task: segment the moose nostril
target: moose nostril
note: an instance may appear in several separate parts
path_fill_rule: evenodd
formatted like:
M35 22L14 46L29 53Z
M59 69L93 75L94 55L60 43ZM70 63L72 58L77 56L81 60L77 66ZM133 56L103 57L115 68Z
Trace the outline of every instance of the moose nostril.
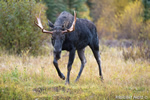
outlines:
M58 50L59 55L61 52L61 50Z
M56 53L60 54L61 53L61 49L59 50L54 50L54 53Z
M52 51L55 53L56 53L56 50Z

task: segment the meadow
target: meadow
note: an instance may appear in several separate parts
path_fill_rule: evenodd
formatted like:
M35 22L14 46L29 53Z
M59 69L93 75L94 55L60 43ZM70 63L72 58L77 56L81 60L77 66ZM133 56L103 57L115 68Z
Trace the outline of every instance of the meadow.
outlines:
M47 55L35 56L28 54L28 51L24 51L21 56L16 55L12 54L11 55L4 51L0 50L0 100L63 100L61 99L68 100L107 100L124 99L137 100L141 99L148 100L150 99L150 64L147 60L139 59L134 60L130 59L125 61L122 54L122 50L118 48L110 48L105 46L101 46L100 49L101 51L102 69L104 80L102 83L99 77L98 67L95 59L90 49L87 47L85 51L85 54L87 62L83 71L82 75L77 83L74 82L80 69L80 61L77 54L72 67L70 79L70 85L65 85L65 81L60 79L53 64L53 58L52 49ZM59 66L63 74L66 76L67 72L68 53L63 50L61 57L59 61Z

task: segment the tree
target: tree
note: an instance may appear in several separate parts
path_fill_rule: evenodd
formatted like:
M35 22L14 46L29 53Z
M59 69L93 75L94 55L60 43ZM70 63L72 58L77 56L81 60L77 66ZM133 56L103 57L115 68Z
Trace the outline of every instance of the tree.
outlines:
M99 37L104 37L102 38L106 37L110 39L114 38L115 37L114 34L116 30L115 21L114 23L115 13L115 6L113 4L114 0L100 0L102 1L97 1L96 5L98 5L95 7L99 7L92 12L94 15L93 17L95 18L94 20L96 21L97 29Z
M48 19L54 23L54 21L55 21L57 17L60 13L61 12L64 10L66 10L66 6L64 4L63 0L44 0L44 2L47 6L46 14Z
M103 0L92 0L90 1L88 0L87 5L89 6L90 10L90 15L93 19L94 22L98 22L96 21L101 17L103 10L104 7L105 9L106 3L109 1L105 0L107 1Z
M46 14L47 14L47 18L50 19L54 24L54 22L59 14L63 11L64 11L64 10L69 12L73 14L73 11L76 10L78 17L82 17L83 16L79 13L86 11L87 11L87 7L85 6L86 0L44 0L45 4L46 2L47 7Z
M118 38L134 39L138 39L139 38L139 34L140 34L143 23L143 6L141 2L142 1L136 1L132 3L131 3L127 6L125 8L124 12L121 14L119 20L118 18L119 22L119 34Z
M144 21L148 21L146 20L150 19L150 0L143 0L144 10Z
M114 0L113 6L114 4L115 8L115 12L116 14L120 14L123 13L124 10L127 5L133 1L134 0Z

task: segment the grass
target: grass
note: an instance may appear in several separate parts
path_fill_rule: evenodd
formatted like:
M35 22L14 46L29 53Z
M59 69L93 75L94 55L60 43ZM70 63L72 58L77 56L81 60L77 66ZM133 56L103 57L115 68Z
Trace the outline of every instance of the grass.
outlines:
M100 81L97 64L91 51L89 48L86 48L85 54L87 61L87 63L79 80L77 83L74 83L80 68L80 61L77 54L72 67L70 79L70 85L64 85L65 81L60 79L57 73L55 68L52 63L53 61L53 56L51 53L48 55L34 57L24 53L22 57L14 55L10 55L4 52L0 51L0 100L19 100L17 99L26 100L52 100L50 99L58 100L62 99L69 100L98 100L106 100L125 99L129 99L133 100L138 99L150 99L150 63L145 60L138 59L134 61L130 60L125 61L122 54L122 50L115 48L110 48L103 46L101 48L102 70L104 79L103 83ZM67 72L68 52L62 52L62 57L59 61L59 66L63 74L66 76Z

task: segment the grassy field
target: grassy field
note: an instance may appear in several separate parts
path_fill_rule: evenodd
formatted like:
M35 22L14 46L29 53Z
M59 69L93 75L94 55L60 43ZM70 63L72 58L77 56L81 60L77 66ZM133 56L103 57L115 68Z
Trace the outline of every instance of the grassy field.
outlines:
M10 55L4 52L0 51L0 100L52 100L50 99L58 100L62 99L67 100L71 99L72 100L104 100L125 99L129 99L133 100L137 99L146 99L146 100L150 99L150 63L144 60L138 59L134 61L133 60L129 60L125 62L122 55L122 51L116 48L109 48L104 46L99 49L101 49L102 69L104 80L103 84L99 78L98 67L93 55L90 49L86 48L85 54L87 61L87 63L79 80L76 84L74 81L75 80L80 68L80 61L77 55L73 64L71 72L70 81L70 85L65 85L65 81L60 79L52 63L53 61L53 56L51 53L47 55L34 57L27 54L28 53L24 51L23 56ZM62 52L62 56L59 62L59 66L63 74L66 76L67 72L68 52Z

